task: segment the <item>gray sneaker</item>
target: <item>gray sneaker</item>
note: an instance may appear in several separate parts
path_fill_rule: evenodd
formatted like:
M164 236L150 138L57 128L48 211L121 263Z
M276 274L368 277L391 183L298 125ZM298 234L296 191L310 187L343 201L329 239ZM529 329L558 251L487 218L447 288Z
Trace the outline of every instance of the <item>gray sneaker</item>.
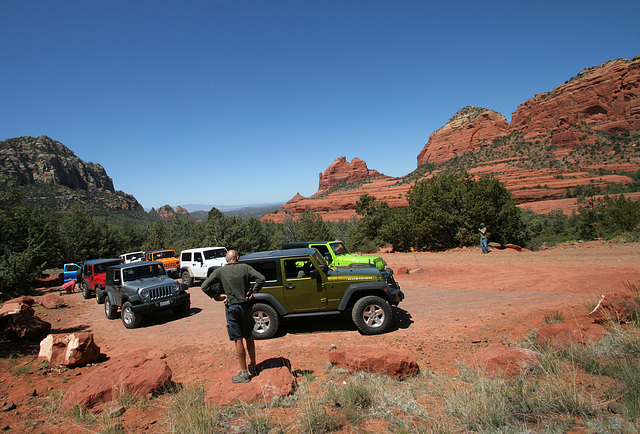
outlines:
M232 377L232 382L235 383L247 383L251 381L251 377L250 377L248 372L243 370L237 375Z

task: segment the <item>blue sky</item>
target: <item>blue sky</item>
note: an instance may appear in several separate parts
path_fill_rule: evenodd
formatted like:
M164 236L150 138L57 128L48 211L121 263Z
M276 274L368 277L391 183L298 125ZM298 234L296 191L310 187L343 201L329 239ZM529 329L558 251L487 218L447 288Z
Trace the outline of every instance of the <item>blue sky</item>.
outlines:
M371 168L390 176L403 176L416 168L416 158L431 134L465 105L486 106L510 118L518 105L537 93L549 91L588 67L614 59L640 55L640 6L637 1L448 1L308 0L274 1L261 0L173 1L0 0L0 41L2 65L0 69L0 139L46 135L70 148L80 159L102 164L118 189L134 195L146 208L190 203L232 205L287 201L298 192L308 197L317 191L318 177L337 157L360 158Z

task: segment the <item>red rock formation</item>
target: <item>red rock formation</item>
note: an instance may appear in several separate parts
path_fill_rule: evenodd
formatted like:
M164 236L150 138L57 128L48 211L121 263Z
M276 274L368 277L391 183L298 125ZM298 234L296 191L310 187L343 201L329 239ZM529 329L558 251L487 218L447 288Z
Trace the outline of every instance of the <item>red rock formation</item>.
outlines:
M578 135L570 129L570 124L578 125L583 122L594 128L611 132L620 132L640 129L640 55L631 60L621 59L608 62L598 67L587 68L574 78L556 88L551 92L539 94L521 104L512 116L510 131L520 133L527 139L548 135L550 132L554 132L553 143L568 146L577 145Z
M365 162L357 157L348 163L345 156L336 159L324 172L319 174L319 187L318 191L321 192L342 181L345 181L349 183L370 177L376 175L380 175L378 171L373 170L369 170Z
M613 158L602 164L586 155L585 145L593 145L598 138L597 129L616 133L640 130L640 55L630 61L623 59L608 62L598 67L588 68L569 81L544 94L540 94L521 104L513 114L510 126L501 114L482 108L466 107L460 111L444 126L433 133L417 158L418 166L427 163L441 164L456 156L476 150L481 157L480 162L468 170L473 176L492 174L505 185L522 205L536 209L562 209L568 212L575 208L575 200L565 198L569 190L579 185L592 185L606 190L608 184L629 184L633 179L622 175L595 175L593 169L605 168L612 171L635 171L640 169L640 158L628 154L626 160ZM347 220L356 217L355 203L362 194L369 194L387 202L392 207L407 206L406 193L415 181L403 183L398 179L381 176L377 171L368 169L365 162L355 157L350 164L341 156L320 177L318 192L309 198L297 195L277 212L265 215L262 219L281 222L288 218L294 218L307 209L317 212L327 221ZM497 138L504 138L505 146L491 150L492 154L482 155L483 148L493 144ZM342 181L352 184L347 188L327 193L328 189ZM541 206L542 201L554 202L553 208ZM530 152L520 137L532 143ZM554 146L546 148L545 140ZM354 181L363 181L360 185L353 185ZM544 158L544 164L534 164ZM430 176L427 172L420 179ZM497 155L492 161L489 155Z
M441 128L432 133L428 142L418 156L418 166L427 163L440 164L454 157L479 148L484 145L489 144L495 138L503 135L507 132L509 125L505 117L494 111L476 107L468 106L462 109Z

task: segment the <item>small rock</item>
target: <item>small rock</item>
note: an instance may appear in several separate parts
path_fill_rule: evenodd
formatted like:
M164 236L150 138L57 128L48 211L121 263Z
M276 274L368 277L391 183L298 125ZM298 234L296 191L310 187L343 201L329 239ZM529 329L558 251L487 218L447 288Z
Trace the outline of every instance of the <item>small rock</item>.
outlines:
M16 408L16 406L14 402L10 400L4 400L0 405L0 410L3 411L10 411Z
M107 416L110 418L116 418L122 416L125 412L126 410L124 406L121 406L109 412Z

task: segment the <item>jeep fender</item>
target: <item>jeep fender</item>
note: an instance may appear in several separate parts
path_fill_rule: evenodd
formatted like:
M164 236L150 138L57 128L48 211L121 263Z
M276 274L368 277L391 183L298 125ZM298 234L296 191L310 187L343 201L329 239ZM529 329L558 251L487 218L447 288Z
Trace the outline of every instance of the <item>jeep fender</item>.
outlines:
M257 302L265 302L269 304L277 311L279 315L283 316L287 316L287 311L272 294L266 293L254 293L254 297Z
M183 272L187 271L192 278L194 277L194 275L192 271L189 267L184 267L180 269L180 274L181 276Z
M122 301L123 305L126 301L128 301L133 305L141 303L141 297L136 293L137 294L133 294L130 296L125 296L123 293Z
M382 282L361 282L350 285L345 292L338 306L338 310L343 311L347 310L351 306L353 305L352 300L354 301L361 297L356 294L362 291L368 295L377 295L388 301L388 296L385 290L388 286Z
M109 300L112 306L117 306L116 300L115 299L115 295L113 292L113 291L106 289L104 292L104 296L105 298L109 298Z

